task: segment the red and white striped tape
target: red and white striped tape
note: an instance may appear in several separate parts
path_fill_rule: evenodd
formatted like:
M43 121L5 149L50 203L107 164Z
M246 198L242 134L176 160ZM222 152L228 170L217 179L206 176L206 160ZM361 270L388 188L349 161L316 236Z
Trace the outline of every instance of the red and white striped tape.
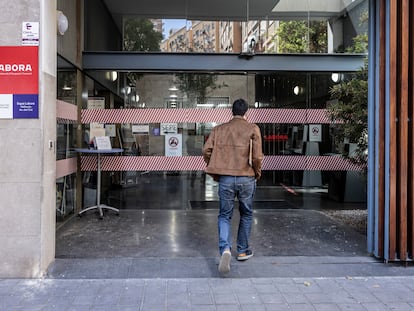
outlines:
M220 109L85 109L81 111L81 120L82 124L95 122L102 123L144 123L181 122L193 123L202 122L209 122L224 123L231 119L232 115L230 109L218 108ZM327 114L326 109L250 109L247 114L249 121L255 123L280 123L303 124L310 123L325 124L332 123Z
M206 166L201 156L165 157L167 156L101 156L101 171L181 171L204 170ZM362 169L361 167L352 163L348 160L340 156L288 156L282 155L280 156L265 156L263 162L262 170L310 170L333 171L358 171ZM97 167L97 160L96 156L81 156L81 171L96 171Z
M263 170L311 170L334 171L358 171L362 169L361 167L340 156L300 156L302 155L292 156L287 155L285 156L266 156L264 157L262 166Z
M76 124L77 122L76 120L68 119L60 118L56 118L56 122L59 124Z
M250 109L247 113L248 121L255 123L273 123L304 124L310 123L326 124L331 123L327 113L326 109Z

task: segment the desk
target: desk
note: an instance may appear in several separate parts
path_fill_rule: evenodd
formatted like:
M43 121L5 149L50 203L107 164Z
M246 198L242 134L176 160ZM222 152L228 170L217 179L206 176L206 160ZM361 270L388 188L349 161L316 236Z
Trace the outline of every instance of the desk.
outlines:
M100 203L101 189L101 154L111 154L123 152L123 149L118 148L106 149L102 150L94 149L79 148L75 148L75 151L86 154L93 154L97 155L97 205L85 208L81 210L78 214L79 217L84 213L90 210L97 209L99 210L100 218L103 219L103 209L108 209L114 211L119 215L119 209Z

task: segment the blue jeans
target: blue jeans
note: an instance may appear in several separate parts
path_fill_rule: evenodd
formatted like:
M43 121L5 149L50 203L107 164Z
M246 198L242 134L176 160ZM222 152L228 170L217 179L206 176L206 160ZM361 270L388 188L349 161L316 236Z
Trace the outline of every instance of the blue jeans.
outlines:
M237 253L243 253L250 247L248 242L250 234L253 215L253 203L256 186L256 181L254 177L240 176L220 176L218 193L220 200L220 209L218 219L219 249L220 255L226 248L231 250L232 244L231 223L235 201L236 197L239 202L240 222L239 222L237 238Z

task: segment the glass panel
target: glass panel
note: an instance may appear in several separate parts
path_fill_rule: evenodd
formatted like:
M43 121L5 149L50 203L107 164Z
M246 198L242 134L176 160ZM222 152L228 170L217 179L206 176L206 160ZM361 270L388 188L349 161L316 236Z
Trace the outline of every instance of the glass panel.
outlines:
M298 1L281 0L272 2L266 1L260 3L249 1L245 4L232 9L228 4L217 8L212 5L205 8L205 12L200 13L200 8L192 7L191 3L181 7L177 4L175 18L171 18L154 6L152 14L151 8L147 6L142 11L148 13L132 12L123 18L123 50L130 51L153 52L158 51L170 53L246 53L250 54L271 53L367 53L368 13L368 0L320 0ZM141 8L134 6L137 11Z
M77 71L75 67L60 56L58 56L57 86L57 99L64 102L63 106L62 110L67 110L64 105L77 105ZM60 118L60 112L58 111L57 115L58 117L56 127L57 134L56 149L56 159L59 160L77 156L73 149L76 145L76 119L77 115L75 115L73 120L64 119ZM58 106L57 111L61 106Z
M101 72L89 72L90 79L86 79L89 99L104 98L104 108L128 108L135 115L144 114L146 109L153 109L149 122L116 124L116 135L113 139L113 145L123 147L131 163L144 156L147 165L156 163L156 167L104 174L107 182L105 194L112 205L123 208L144 208L150 202L151 206L164 206L167 195L172 208L196 208L192 202L199 200L217 200L214 182L200 170L181 169L179 164L183 157L200 157L204 142L215 125L227 121L231 116L202 121L193 117L213 114L220 109L229 108L237 97L247 98L263 136L263 149L268 164L259 183L259 189L285 187L296 195L313 191L321 197L336 200L364 200L364 196L356 193L365 187L362 175L340 156L344 152L353 153L356 142L344 140L345 125L326 121L326 110L340 101L331 94L332 88L342 81L347 81L353 74L346 72L252 72L241 74L194 72L159 73L141 72L115 72ZM114 20L119 23L123 37L121 49L127 51L175 53L222 53L247 54L252 57L260 53L277 54L291 54L366 53L368 40L368 0L251 1L247 0L236 7L223 3L217 8L210 2L186 2L181 6L176 3L173 7L140 7L141 2L131 3L131 13L114 16ZM182 149L176 164L172 161L171 169L161 169L166 161L165 136L170 133L182 134ZM188 109L188 119L181 122L169 121L184 111L180 109ZM277 199L279 192L266 193L268 199ZM302 205L311 204L312 200L303 200ZM234 68L234 72L245 72L238 68Z
M63 123L57 122L57 130L56 153L56 160L60 160L78 156L74 150L76 146L76 130L77 124Z
M75 104L76 106L76 71L72 70L68 71L64 70L58 72L58 81L57 98L64 101L68 103Z
M57 61L57 98L59 101L57 104L56 138L56 161L64 160L78 156L74 150L76 146L77 116L77 69L58 54ZM56 179L56 217L57 223L64 221L69 215L73 214L76 203L76 173Z
M162 161L158 159L167 155L164 135L175 133L182 135L182 148L179 157L194 156L201 156L203 144L214 126L230 119L231 115L207 122L196 121L195 115L208 115L217 111L227 111L220 109L230 108L233 101L240 97L247 98L250 105L250 111L255 117L262 133L264 153L270 164L264 171L259 187L287 187L292 192L315 191L327 198L335 200L349 199L358 195L358 200L365 201L364 193L356 194L358 190L364 190L364 179L361 174L353 169L351 164L344 164L341 154L345 151L351 152L355 146L342 139L343 124L330 124L326 117L326 109L338 100L331 93L332 87L355 76L355 73L341 72L318 73L310 72L275 72L267 74L244 74L178 73L162 74L142 73L131 73L135 78L136 84L131 86L125 101L119 108L132 108L131 114L138 115L148 109L154 109L151 113L152 121L141 123L127 123L116 125L119 130L113 140L114 145L124 147L124 156L146 157L147 164L156 163L161 167ZM200 170L189 171L173 163L170 169L164 171L153 167L147 170L128 171L105 173L110 182L106 183L108 196L118 207L126 208L133 202L125 196L123 203L119 203L121 193L133 193L134 200L147 200L148 196L136 197L141 190L121 190L127 186L138 186L146 188L151 184L173 179L180 183L188 184L182 192L169 194L178 202L197 201L196 196L209 197L216 200L216 195L211 192L214 182ZM180 113L184 113L182 108L188 109L188 122L168 121L169 117L176 118L175 109ZM347 176L359 188L352 190L350 195L345 189ZM202 193L192 194L190 186L199 185L204 189ZM159 191L168 191L167 187ZM157 191L151 188L147 191ZM270 120L268 114L273 115Z
M173 2L162 7L156 3L152 6L145 1L130 4L130 8L122 12L121 8L107 8L93 2L85 2L85 49L92 51L122 50L127 51L189 53L250 53L254 54L265 53L367 53L368 13L368 0L313 0L301 1L279 0L247 0L235 6L225 2Z
M243 75L223 75L200 73L179 73L175 74L138 74L139 78L135 87L133 86L131 90L131 97L137 99L135 107L146 108L228 108L237 95L246 97L246 81L249 81L250 88L254 88L254 78L247 78Z
M67 176L60 178L56 180L56 220L59 222L64 221L69 215L73 214L75 206L76 194L76 174L72 174Z
M57 78L57 99L64 101L68 103L76 105L77 96L76 98L77 90L77 80L76 78L77 72L75 67L64 59L58 55L57 61L58 65Z

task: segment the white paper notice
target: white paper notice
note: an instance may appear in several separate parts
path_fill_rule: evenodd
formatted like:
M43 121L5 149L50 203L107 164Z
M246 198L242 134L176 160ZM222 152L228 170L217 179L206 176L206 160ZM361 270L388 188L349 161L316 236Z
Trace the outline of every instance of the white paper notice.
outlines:
M318 142L322 142L322 125L318 124L310 124L309 127L309 141Z
M25 46L38 46L39 44L39 22L23 22L22 25L22 45Z
M111 142L110 143L110 138L107 136L99 136L94 138L94 141L96 149L101 150L105 150L112 149Z
M165 156L182 156L182 134L167 134L169 135L165 135Z
M0 119L12 119L13 117L13 95L11 94L0 94Z

